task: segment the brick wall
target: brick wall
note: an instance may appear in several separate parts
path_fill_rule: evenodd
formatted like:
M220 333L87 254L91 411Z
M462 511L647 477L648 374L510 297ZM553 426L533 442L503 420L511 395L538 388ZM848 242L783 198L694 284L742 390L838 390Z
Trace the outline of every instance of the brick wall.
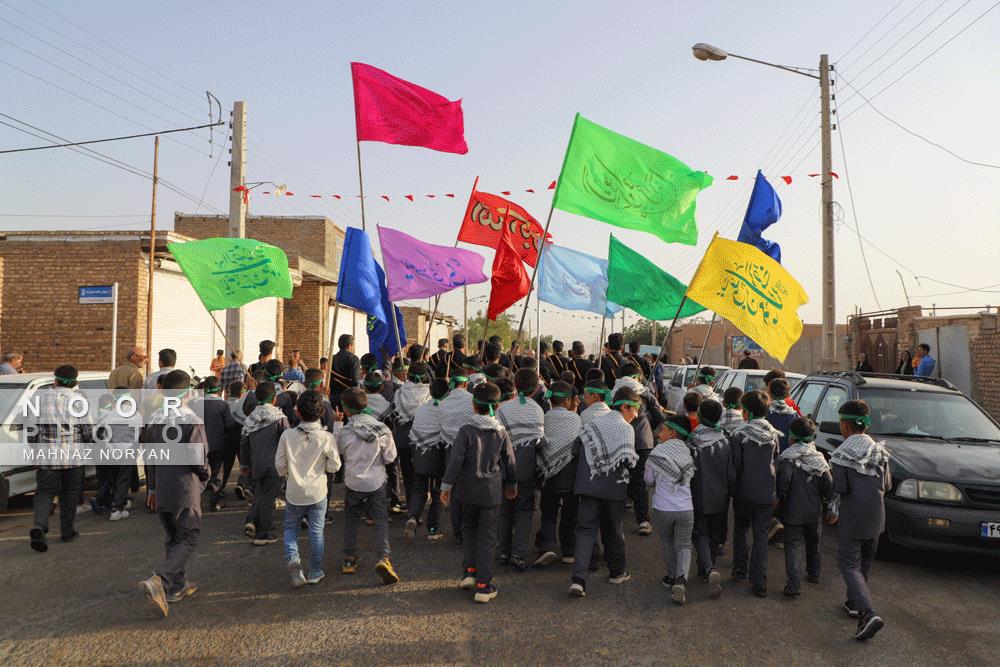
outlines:
M322 350L325 337L323 333L327 310L325 289L317 283L306 282L294 289L293 298L284 302L284 311L282 332L284 353L288 356L293 349L299 349L307 365L318 366L318 359L326 353Z
M80 305L77 300L79 286L119 283L118 357L122 360L130 347L145 334L145 262L138 240L108 242L104 240L31 242L9 238L0 243L0 258L3 262L4 276L0 297L4 306L0 331L0 350L24 352L24 367L27 372L50 372L61 363L74 363L80 371L109 369L110 363L112 304ZM142 304L141 318L138 306L140 300Z
M1000 331L981 329L978 336L970 339L970 353L974 386L974 399L996 419L1000 421Z

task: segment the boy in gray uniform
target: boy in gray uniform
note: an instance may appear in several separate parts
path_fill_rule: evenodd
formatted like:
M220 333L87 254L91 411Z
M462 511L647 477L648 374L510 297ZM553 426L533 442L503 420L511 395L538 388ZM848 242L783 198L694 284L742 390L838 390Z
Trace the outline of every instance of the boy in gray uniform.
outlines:
M876 614L868 584L878 539L884 528L884 492L892 487L888 461L890 456L882 444L874 441L866 432L871 423L870 411L865 401L847 401L840 409L840 431L845 440L834 452L831 458L834 491L840 495L838 530L838 563L847 587L848 599L844 605L851 617L858 617L858 627L853 638L862 641L872 638L884 625L883 619Z
M463 590L475 590L474 601L487 604L497 596L497 590L492 580L492 565L497 543L497 530L499 507L503 500L511 501L517 496L516 465L514 452L509 435L493 414L500 401L500 389L489 381L476 386L473 396L474 413L465 425L460 428L455 438L441 486L441 500L446 507L454 496L462 503L462 519L464 562L461 586Z
M709 596L714 599L721 596L721 577L715 566L726 539L730 489L729 477L731 461L731 446L728 438L719 425L723 412L722 405L714 400L706 400L699 404L698 412L699 424L691 433L690 444L696 468L691 485L694 516L693 540L697 561L698 575L709 584Z
M732 482L734 490L734 535L733 578L737 580L749 579L754 596L767 597L767 560L768 528L772 519L776 494L776 466L780 433L766 419L769 409L769 399L762 391L751 391L742 397L742 406L747 422L735 430L730 438L732 450ZM752 528L753 537L752 553L748 556L747 531Z
M784 593L787 597L800 595L801 577L800 545L805 542L807 582L819 583L821 560L819 546L824 505L828 506L834 496L830 468L824 457L815 447L815 424L809 418L796 418L789 423L789 446L780 454L777 481L777 490L781 506L781 514L784 527L784 551L787 582Z
M278 538L273 525L275 501L282 485L282 480L275 467L275 459L281 434L290 426L284 413L276 404L276 385L270 382L261 382L254 391L258 404L246 419L242 428L240 458L242 474L252 474L255 488L252 507L246 518L244 533L252 540L255 546L264 546L277 542Z

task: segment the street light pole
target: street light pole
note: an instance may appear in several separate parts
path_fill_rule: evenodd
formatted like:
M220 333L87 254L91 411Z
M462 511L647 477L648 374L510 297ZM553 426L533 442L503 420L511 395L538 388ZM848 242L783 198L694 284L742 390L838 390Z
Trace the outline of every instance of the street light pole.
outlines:
M823 370L835 370L838 366L836 345L835 258L833 222L832 144L831 135L832 129L830 97L830 69L827 54L821 54L818 74L813 74L811 70L780 65L727 52L709 44L697 43L692 48L693 55L700 61L720 61L731 57L779 69L818 80L820 84L821 100L821 191L822 209L821 213L822 279L822 359L819 366Z

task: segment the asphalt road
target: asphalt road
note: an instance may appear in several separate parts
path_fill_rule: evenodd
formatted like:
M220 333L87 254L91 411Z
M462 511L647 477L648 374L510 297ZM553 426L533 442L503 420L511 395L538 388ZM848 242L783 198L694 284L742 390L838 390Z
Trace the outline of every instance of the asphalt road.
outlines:
M189 569L198 594L172 606L169 619L157 618L136 587L161 558L163 537L157 519L141 510L125 521L114 523L88 513L77 520L82 537L71 544L52 543L45 555L29 549L30 500L19 499L0 518L0 664L236 664L385 663L576 664L984 665L1000 663L1000 557L990 560L907 554L876 562L872 583L877 606L887 625L875 639L863 645L850 639L855 625L841 610L844 588L835 564L835 535L828 529L823 541L824 573L820 585L806 584L802 597L792 600L781 595L784 579L782 551L770 548L771 596L763 600L752 597L746 585L725 579L722 600L708 601L701 581L690 583L687 607L675 607L659 581L663 574L656 537L637 537L633 520L627 523L627 553L632 580L618 587L607 584L605 571L591 578L585 600L568 597L568 565L520 574L501 567L496 580L500 596L488 605L474 605L470 594L456 588L461 556L450 535L436 542L402 540L403 519L395 518L392 528L393 558L402 582L384 588L373 572L373 529L361 526L361 569L353 576L339 574L342 516L327 530L326 579L318 585L292 590L284 570L281 546L252 547L241 534L243 509L233 506L219 513L206 514L200 548ZM728 575L728 549L721 566Z

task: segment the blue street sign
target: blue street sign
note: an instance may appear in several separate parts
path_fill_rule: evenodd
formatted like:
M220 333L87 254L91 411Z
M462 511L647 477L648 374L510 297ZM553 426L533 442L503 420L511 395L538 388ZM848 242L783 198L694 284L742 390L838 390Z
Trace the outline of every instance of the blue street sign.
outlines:
M78 304L104 304L113 303L113 285L101 285L97 286L78 286Z

